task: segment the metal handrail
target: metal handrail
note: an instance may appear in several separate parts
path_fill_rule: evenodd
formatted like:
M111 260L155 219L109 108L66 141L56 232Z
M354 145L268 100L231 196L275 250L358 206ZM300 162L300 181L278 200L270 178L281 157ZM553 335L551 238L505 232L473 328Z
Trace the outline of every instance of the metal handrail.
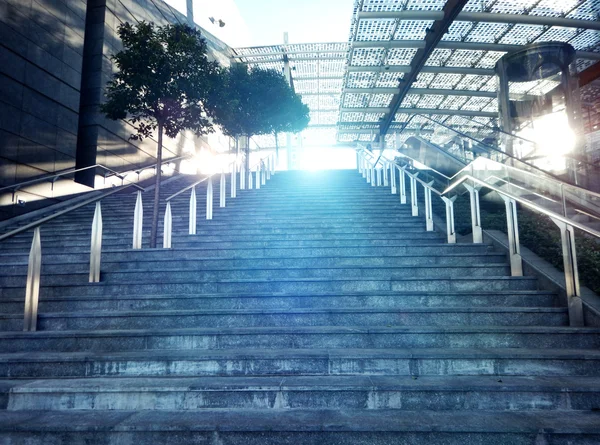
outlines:
M111 189L110 191L73 205L66 209L45 217L19 228L15 229L0 236L0 242L26 231L33 229L42 225L51 220L69 213L82 207L101 200L108 196L117 193L130 187L136 187L145 192L145 189L134 184L126 185Z
M129 170L124 172L118 172L101 164L94 164L94 165L77 169L72 169L51 174L38 178L7 186L0 188L0 192L7 190L11 190L16 191L25 186L50 181L56 178L96 168L100 168L113 174L112 175L124 180L127 175L132 172L140 173L146 170L157 167L155 162L154 164L143 167L140 169ZM161 166L165 164L179 160L191 158L189 156L182 156L175 158L171 158L162 162ZM128 181L133 184L133 181Z

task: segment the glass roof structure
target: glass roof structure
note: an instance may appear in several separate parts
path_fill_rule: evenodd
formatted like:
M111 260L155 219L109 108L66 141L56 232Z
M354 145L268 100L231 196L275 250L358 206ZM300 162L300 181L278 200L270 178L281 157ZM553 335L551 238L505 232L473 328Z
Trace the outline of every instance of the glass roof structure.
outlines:
M531 43L551 41L568 42L577 50L577 68L580 72L600 61L600 0L356 0L348 43L298 44L235 49L236 59L249 65L283 70L284 64L289 63L295 89L311 109L310 131L334 142L373 141L382 133L389 139L403 129L415 128L432 119L450 126L460 125L462 130L470 121L477 130L497 125L498 107L494 66L503 55Z

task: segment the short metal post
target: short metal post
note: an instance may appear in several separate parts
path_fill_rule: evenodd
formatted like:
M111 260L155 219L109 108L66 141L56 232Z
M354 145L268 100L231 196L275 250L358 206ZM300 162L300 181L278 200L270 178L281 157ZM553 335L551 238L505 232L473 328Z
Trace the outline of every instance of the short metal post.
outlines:
M195 188L194 186L191 191L190 201L189 206L189 235L196 235L197 227L197 200Z
M220 207L222 208L226 207L226 181L225 174L221 172L220 185Z
M399 180L400 196L400 200L401 204L407 204L406 189L405 170L406 169L403 168L399 169Z
M388 175L389 163L385 162L383 166L383 186L387 187L389 184Z
M376 185L376 169L373 167L371 167L371 171L370 175L371 179L371 186L375 187Z
M101 205L100 201L97 201L96 203L92 226L91 244L90 253L90 263L89 282L92 283L100 282L101 257L102 235L103 226L102 222Z
M560 228L565 278L565 285L568 307L570 325L576 327L584 326L584 321L580 287L578 275L577 257L576 252L575 233L573 227L557 219L551 218L553 222Z
M236 198L237 186L237 165L235 162L232 164L231 181L231 190L230 194L231 198Z
M417 189L417 184L416 177L419 173L412 175L410 175L410 182L411 200L411 204L412 216L418 216L419 212L417 198L418 200Z
M472 231L473 243L483 243L483 234L482 230L480 213L479 194L479 189L475 186L471 186L467 184L463 183L463 184L470 194L471 220L472 218Z
M516 201L500 194L505 203L507 222L508 241L509 247L509 253L511 268L511 276L523 276L522 258L520 254L520 248L518 224L517 214Z
M39 297L39 293L41 270L41 261L42 259L41 246L40 227L39 226L34 229L34 232L29 257L25 299L24 320L24 331L36 331L37 327L37 317Z
M397 194L397 190L396 177L395 172L396 174L396 167L393 163L390 166L390 180L391 190L391 194Z
M213 188L212 177L209 177L208 180L207 188L206 209L206 219L208 220L212 220L213 218Z
M433 221L432 206L432 196L431 185L433 184L433 180L424 187L425 206L426 226L426 231L433 231L434 229Z
M262 184L261 175L261 165L259 161L255 174L255 180L256 188L257 190L261 188L261 182Z
M166 207L164 219L163 236L163 248L167 249L172 247L172 213L171 208L170 201L168 201Z
M456 243L456 237L454 215L454 210L453 208L454 202L457 198L457 196L453 196L452 198L442 197L441 198L444 202L446 206L446 213L447 235L448 243L452 244Z
M382 173L383 169L376 169L377 177L377 185L378 187L382 186Z
M142 247L143 216L142 193L141 191L138 191L136 201L134 213L133 243L132 246L133 249L141 249Z

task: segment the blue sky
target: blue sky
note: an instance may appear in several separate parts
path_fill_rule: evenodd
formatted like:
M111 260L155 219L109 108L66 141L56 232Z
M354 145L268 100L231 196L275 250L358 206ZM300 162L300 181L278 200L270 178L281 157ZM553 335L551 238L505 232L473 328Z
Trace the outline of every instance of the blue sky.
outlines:
M354 0L194 0L194 16L197 23L233 47L272 45L283 43L283 32L288 31L290 43L336 42L347 41L353 8ZM185 0L166 0L170 5L185 13ZM222 29L208 21L210 17L223 20L226 25Z

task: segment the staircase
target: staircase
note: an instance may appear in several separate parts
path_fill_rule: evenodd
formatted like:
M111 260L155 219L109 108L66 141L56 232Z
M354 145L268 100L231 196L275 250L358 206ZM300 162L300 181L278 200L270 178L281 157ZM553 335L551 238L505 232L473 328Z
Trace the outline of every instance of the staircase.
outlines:
M446 244L444 234L425 231L424 218L410 216L410 205L402 205L389 188L369 186L356 171L280 172L259 190L242 190L221 209L216 198L213 221L204 220L205 190L198 190L198 235L188 236L188 193L173 199L173 249L131 250L134 194L113 195L103 202L104 230L101 283L88 284L89 242L93 205L42 227L43 261L38 332L21 332L27 254L32 234L15 237L0 246L0 444L204 444L211 445L364 444L595 444L600 442L600 328L569 328L566 308L558 307L556 295L539 289L534 277L511 277L506 257L485 244ZM148 239L151 198L144 196L145 243ZM186 184L181 181L164 186L165 197Z

